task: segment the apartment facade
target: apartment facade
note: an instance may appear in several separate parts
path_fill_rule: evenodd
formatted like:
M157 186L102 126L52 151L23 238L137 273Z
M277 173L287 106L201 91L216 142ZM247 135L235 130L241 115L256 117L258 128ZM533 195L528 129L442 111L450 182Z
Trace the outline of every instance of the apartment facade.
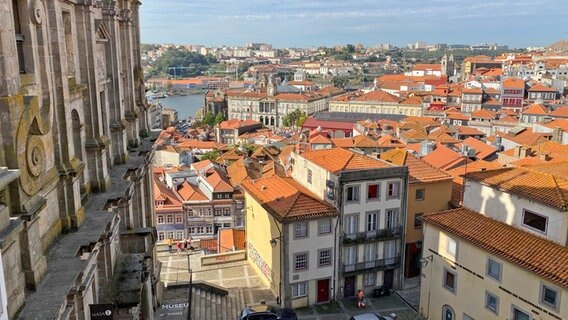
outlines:
M277 298L278 304L288 307L298 308L329 301L336 297L333 293L337 266L338 243L336 235L337 211L329 204L319 199L315 195L292 179L274 176L253 180L247 180L241 184L244 191L247 205L246 213L248 261Z
M402 273L406 212L406 194L408 183L408 171L406 167L397 166L381 160L340 148L308 151L303 154L291 153L292 177L302 185L314 191L319 199L326 201L336 207L339 214L339 248L337 256L337 282L333 284L335 298L354 296L358 288L368 292L377 286L384 284L392 288L399 288L402 283Z
M405 244L405 256L404 275L408 278L414 277L420 275L420 259L422 259L421 251L423 239L421 217L426 213L441 211L449 209L449 204L451 200L452 190L452 177L440 169L436 168L404 149L394 149L380 154L380 159L394 164L408 167L409 173L409 179L407 197L407 218L405 222L406 227Z
M419 313L430 319L459 319L562 320L568 313L568 250L563 246L465 208L461 208L423 216L424 230L423 259Z

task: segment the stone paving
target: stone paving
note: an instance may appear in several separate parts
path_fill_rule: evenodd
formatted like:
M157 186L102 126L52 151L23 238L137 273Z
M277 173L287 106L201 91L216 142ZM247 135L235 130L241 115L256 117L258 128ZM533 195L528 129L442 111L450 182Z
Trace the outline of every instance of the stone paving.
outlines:
M276 304L275 298L260 278L246 261L242 261L205 267L200 265L201 252L175 254L169 254L165 248L159 248L158 256L162 264L161 278L166 287L174 285L178 282L188 282L189 276L187 271L189 255L194 280L202 280L230 289L240 289L243 293L245 305L257 304L264 300L268 304ZM346 319L355 314L373 312L383 315L396 314L399 320L415 320L420 319L412 307L395 294L385 297L367 299L367 308L359 310L355 299L348 299L297 309L296 311L300 320L327 320ZM416 289L412 288L411 292L416 293Z

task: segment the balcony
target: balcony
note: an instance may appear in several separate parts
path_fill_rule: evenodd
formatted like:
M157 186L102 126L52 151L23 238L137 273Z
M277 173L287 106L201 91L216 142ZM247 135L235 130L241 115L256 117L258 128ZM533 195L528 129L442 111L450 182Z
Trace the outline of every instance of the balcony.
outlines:
M353 245L370 242L390 240L400 238L402 235L402 226L398 226L393 228L380 229L375 231L371 231L352 233L343 233L343 243L347 245Z
M396 256L392 258L381 259L372 261L354 263L356 264L342 264L342 271L344 274L357 273L365 271L372 271L394 269L400 267L400 256Z

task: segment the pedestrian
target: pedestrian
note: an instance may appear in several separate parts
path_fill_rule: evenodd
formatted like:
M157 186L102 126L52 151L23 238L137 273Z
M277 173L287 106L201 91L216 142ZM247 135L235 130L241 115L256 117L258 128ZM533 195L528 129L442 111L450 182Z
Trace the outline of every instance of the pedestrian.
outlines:
M183 244L181 240L179 242L178 240L176 244L177 248L177 252L178 256L180 253L181 255L182 249Z
M185 238L183 244L184 252L187 252L189 245L190 241L190 237L188 235L188 238Z
M172 238L168 238L166 241L166 245L167 243L169 253L172 254L173 252L172 245L173 247L173 240Z
M364 300L364 296L365 296L362 290L358 290L357 294L358 302L358 308L363 308L365 307Z

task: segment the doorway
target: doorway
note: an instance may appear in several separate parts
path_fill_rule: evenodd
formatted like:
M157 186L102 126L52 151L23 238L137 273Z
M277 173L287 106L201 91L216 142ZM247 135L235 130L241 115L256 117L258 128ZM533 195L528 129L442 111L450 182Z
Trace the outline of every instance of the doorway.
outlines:
M319 303L324 302L328 302L329 300L329 284L330 280L328 279L324 279L322 280L318 280L317 286L318 290L317 297L317 302Z
M350 297L355 296L355 276L351 276L349 277L345 277L344 284L344 297Z

